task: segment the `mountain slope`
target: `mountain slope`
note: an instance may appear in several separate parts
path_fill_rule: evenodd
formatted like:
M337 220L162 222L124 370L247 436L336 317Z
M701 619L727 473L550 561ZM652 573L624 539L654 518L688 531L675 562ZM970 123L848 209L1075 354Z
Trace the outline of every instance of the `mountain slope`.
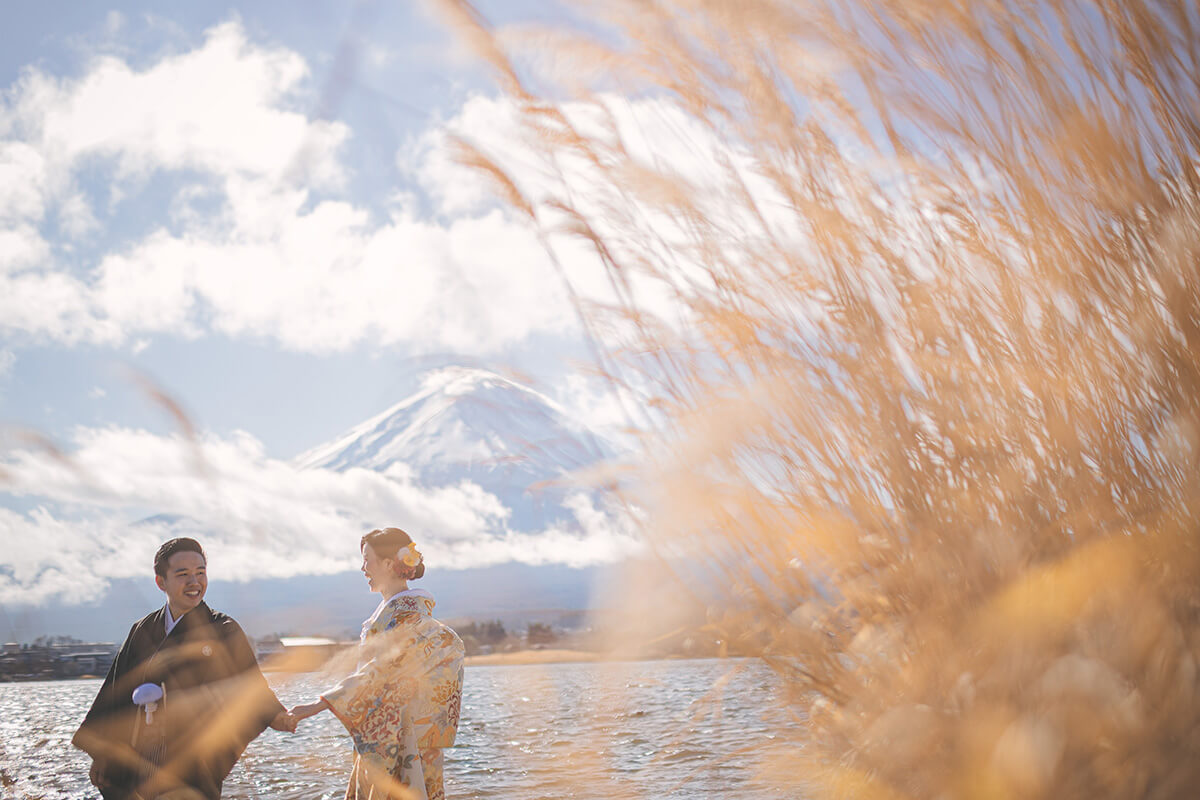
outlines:
M509 523L529 532L571 517L559 505L567 491L560 483L574 470L587 467L611 455L611 449L546 396L496 373L474 368L447 367L426 375L418 392L329 442L303 454L294 461L298 466L343 471L357 467L381 471L397 468L411 470L419 484L432 487L471 481L499 498L512 512Z

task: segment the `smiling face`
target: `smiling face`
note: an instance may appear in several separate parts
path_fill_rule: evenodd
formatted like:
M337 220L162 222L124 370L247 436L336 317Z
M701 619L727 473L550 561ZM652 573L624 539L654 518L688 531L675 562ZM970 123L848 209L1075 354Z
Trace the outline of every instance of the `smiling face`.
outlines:
M203 600L207 587L206 564L204 556L194 551L182 551L174 554L168 559L165 576L156 575L156 583L161 590L166 593L172 616L176 619L197 606Z
M406 582L394 573L394 559L380 557L375 551L370 544L364 544L362 549L363 559L361 570L367 578L369 587L372 592L378 592L385 595L389 595L406 588Z

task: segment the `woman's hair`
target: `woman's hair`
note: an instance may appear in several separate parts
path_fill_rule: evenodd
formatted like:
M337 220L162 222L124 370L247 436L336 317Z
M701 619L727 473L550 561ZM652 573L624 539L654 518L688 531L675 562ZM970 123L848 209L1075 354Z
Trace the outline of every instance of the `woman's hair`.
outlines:
M401 548L405 548L412 544L412 538L400 528L392 527L373 530L363 536L360 541L360 550L369 544L377 556L396 560L397 564L395 568L398 575L409 580L420 578L424 575L425 569L423 559L414 566L405 565L398 554Z

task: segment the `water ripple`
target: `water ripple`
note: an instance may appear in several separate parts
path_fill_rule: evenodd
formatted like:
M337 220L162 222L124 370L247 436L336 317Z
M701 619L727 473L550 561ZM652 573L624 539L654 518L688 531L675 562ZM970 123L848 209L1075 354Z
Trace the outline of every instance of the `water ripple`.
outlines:
M467 671L462 720L457 744L446 752L447 793L451 798L622 798L637 799L722 797L755 800L785 796L755 781L761 765L753 755L755 742L767 744L787 722L774 704L774 675L756 662L704 660L624 663L470 667ZM70 737L96 692L99 680L0 685L0 765L17 800L95 797L87 782L88 757L70 747ZM252 743L225 784L224 799L335 800L342 797L352 754L348 737L333 715L323 714L306 721L295 736L269 730ZM285 706L308 701L327 685L319 675L271 675L272 684Z

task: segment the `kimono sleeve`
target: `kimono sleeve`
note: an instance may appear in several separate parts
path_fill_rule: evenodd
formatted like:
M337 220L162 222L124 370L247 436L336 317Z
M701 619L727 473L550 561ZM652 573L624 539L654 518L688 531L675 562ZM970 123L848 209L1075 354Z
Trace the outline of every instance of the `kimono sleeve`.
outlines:
M448 627L436 623L424 640L427 667L415 720L422 749L451 747L454 743L460 718L463 686L465 650L460 638Z
M241 627L234 620L230 619L225 622L223 633L223 642L231 664L231 670L240 680L240 700L252 708L251 719L255 737L267 727L277 714L285 710L268 684L262 673L250 642Z
M362 663L358 670L321 696L352 736L356 751L362 755L389 756L388 749L395 746L411 703L418 696L418 675L405 668L404 657L406 642L399 636L381 636L378 644L373 643L369 660Z
M103 765L106 779L115 784L123 785L134 779L136 766L140 760L131 745L136 710L131 699L130 673L143 661L137 642L138 625L134 624L113 661L91 707L72 739L72 744Z
M217 639L198 638L189 648L212 653L197 660L201 673L193 677L197 681L193 688L176 692L174 704L177 713L185 714L192 721L187 748L178 757L179 768L186 774L204 775L215 785L220 785L245 749L283 708L262 675L250 644L239 625L231 619L225 619L217 625ZM219 647L208 646L219 642Z

